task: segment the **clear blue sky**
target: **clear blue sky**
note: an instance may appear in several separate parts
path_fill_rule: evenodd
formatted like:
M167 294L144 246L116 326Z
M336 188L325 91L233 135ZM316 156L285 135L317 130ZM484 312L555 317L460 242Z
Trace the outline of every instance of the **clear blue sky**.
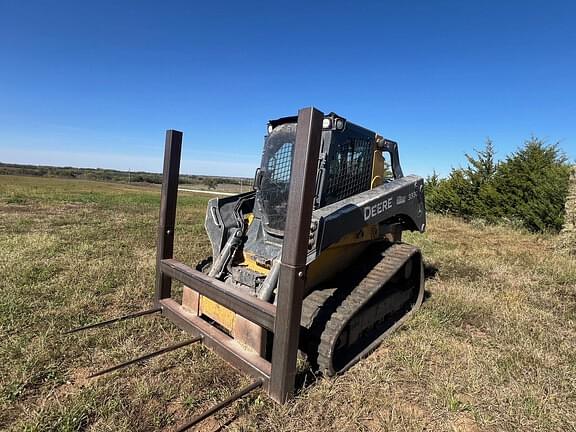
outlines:
M487 136L492 137L500 157L512 151L533 134L553 142L558 141L572 160L576 157L576 1L420 1L294 2L94 1L0 0L0 161L11 162L161 171L164 129L183 129L185 139L182 172L191 173L252 176L258 163L267 119L294 114L300 107L313 105L326 112L333 111L399 142L405 171L426 175L435 169L444 175L464 162L463 153L482 146Z

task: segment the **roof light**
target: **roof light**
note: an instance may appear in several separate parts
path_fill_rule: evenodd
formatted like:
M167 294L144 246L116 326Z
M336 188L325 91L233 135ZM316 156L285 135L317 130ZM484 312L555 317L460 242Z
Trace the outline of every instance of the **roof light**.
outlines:
M340 130L344 129L345 122L344 121L342 118L337 118L335 122L336 129Z
M268 124L267 129L268 134L271 134L273 130L273 126L270 124Z
M332 127L332 123L330 118L324 118L323 121L322 125L323 129L330 129Z

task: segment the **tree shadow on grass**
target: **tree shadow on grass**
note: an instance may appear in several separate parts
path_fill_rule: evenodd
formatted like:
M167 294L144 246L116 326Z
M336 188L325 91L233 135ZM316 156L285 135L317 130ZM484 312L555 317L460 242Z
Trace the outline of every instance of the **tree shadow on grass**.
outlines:
M425 281L435 278L439 271L439 267L434 263L426 263L425 261L424 266L424 273ZM432 295L430 291L425 289L423 299L423 303L429 300L429 299Z

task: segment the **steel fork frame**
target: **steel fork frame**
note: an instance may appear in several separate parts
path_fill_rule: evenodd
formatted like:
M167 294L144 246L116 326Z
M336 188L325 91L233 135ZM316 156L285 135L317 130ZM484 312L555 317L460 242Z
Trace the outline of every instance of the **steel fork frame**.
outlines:
M174 236L182 139L182 132L171 130L166 131L163 178L157 244L155 306L161 308L161 313L176 325L194 336L202 336L204 343L218 353L233 366L262 381L263 387L274 401L284 403L294 392L302 303L306 277L306 257L321 140L323 113L313 108L304 108L299 111L288 203L287 218L282 252L277 306L240 292L173 259ZM272 362L242 348L236 341L214 326L188 311L172 298L171 287L173 279L178 281L273 333Z

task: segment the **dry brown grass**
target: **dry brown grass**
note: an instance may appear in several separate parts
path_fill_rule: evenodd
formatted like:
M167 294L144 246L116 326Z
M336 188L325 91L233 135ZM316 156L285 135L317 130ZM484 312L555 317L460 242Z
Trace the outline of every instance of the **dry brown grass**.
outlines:
M63 329L147 307L151 303L154 272L154 244L159 190L91 182L9 177L0 178L0 428L16 431L140 431L169 430L248 381L201 346L187 348L97 380L87 380L88 373L187 337L158 316L126 322L107 329L65 337L58 335ZM280 407L258 393L234 405L201 427L206 432L223 426L236 431L329 431L333 430L388 431L459 431L576 430L576 265L574 257L557 253L553 237L532 235L500 227L473 226L448 217L430 216L426 235L409 235L407 240L422 248L428 265L439 271L426 282L429 296L419 313L405 327L387 340L375 353L342 376L331 379L319 379L302 389L294 401ZM209 252L202 226L206 198L182 193L178 212L177 257L192 264Z

